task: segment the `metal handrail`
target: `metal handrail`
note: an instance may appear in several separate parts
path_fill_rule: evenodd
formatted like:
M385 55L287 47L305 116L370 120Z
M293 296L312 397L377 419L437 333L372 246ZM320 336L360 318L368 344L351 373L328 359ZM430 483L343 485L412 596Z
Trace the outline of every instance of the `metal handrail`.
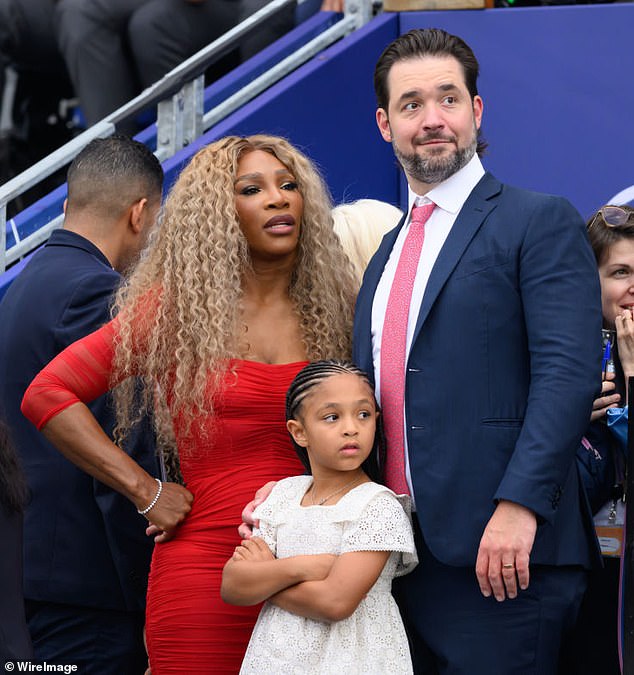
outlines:
M208 66L232 50L240 39L249 34L263 22L293 2L293 0L273 0L259 10L183 62L155 83L151 85L140 94L106 118L116 124L155 104L172 96L188 83L203 73Z
M248 85L203 115L203 129L207 130L246 103L277 82L331 44L355 30L357 24L354 18L346 16L339 22L328 29L262 75L254 80Z

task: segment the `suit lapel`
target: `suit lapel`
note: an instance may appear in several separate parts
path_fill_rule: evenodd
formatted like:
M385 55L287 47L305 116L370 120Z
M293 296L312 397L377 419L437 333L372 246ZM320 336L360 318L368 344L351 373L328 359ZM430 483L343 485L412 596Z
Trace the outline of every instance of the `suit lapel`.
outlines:
M471 192L454 223L433 267L426 287L418 317L413 338L414 343L433 305L446 282L469 244L490 212L494 209L497 203L496 197L501 192L502 184L490 174L486 173Z

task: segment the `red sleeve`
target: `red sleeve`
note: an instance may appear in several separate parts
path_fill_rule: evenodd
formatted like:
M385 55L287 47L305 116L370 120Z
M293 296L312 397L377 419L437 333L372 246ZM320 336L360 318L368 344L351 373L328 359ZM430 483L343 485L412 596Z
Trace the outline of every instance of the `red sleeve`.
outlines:
M75 342L64 350L39 372L26 391L21 406L22 412L39 430L52 418L68 407L79 402L89 403L110 389L112 385L111 378L114 354L114 339L117 327L116 319L91 334Z

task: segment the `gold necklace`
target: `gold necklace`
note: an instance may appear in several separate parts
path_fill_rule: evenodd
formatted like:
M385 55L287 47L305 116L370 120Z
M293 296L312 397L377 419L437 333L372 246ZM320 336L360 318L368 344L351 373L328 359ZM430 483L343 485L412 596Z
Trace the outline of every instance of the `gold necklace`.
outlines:
M360 476L344 485L324 498L317 502L315 500L314 489L315 485L313 480L310 491L311 493L311 505L322 505L333 497L342 492L347 488L354 485L362 480L363 476Z

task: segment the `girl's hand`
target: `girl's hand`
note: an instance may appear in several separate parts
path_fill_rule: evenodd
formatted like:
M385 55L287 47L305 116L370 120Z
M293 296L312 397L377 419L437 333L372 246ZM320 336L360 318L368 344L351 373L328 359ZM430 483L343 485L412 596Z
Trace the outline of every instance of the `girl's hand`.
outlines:
M618 406L620 399L620 395L615 392L614 373L607 373L606 376L607 379L602 382L602 395L596 399L593 404L593 409L591 415L591 421L593 422L605 416L608 408L612 408Z
M239 546L235 550L232 559L236 561L240 560L244 560L252 562L264 562L276 559L275 558L266 543L260 537L253 537L247 540L243 540Z
M634 309L630 310L624 310L623 313L615 318L615 323L617 339L619 361L620 361L625 377L629 377L634 376Z
M317 554L315 555L306 555L294 556L293 559L301 571L301 576L303 581L319 581L325 579L328 575L337 557L336 555L330 554ZM265 542L260 537L252 537L251 539L242 541L240 546L237 546L231 559L235 561L266 562L276 559Z

